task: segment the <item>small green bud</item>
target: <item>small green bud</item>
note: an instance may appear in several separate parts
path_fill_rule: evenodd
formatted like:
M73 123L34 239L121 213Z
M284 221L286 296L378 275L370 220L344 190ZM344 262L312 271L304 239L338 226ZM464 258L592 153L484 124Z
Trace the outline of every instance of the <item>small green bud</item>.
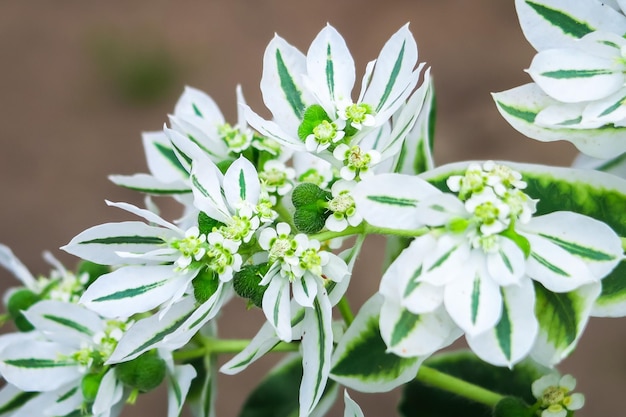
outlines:
M104 373L92 373L85 375L81 381L81 390L85 401L90 403L94 401L97 395Z
M514 397L505 397L497 403L493 410L493 417L531 417L531 410L521 399Z
M236 293L243 298L247 299L257 307L261 307L263 296L267 287L258 285L269 269L269 265L265 262L264 264L254 265L247 265L241 268L233 277L233 286Z
M26 288L21 288L12 292L7 302L7 309L10 315L13 319L17 328L21 331L26 332L31 330L34 328L28 320L24 316L22 312L26 310L39 301L41 297L37 294Z
M142 392L147 392L159 386L165 376L166 370L166 365L164 360L152 352L147 352L132 360L115 365L115 370L117 379L124 383L127 387L138 390Z
M219 285L219 279L215 271L211 270L207 268L203 268L193 280L192 284L194 291L194 295L198 303L202 304L208 300L217 290Z
M292 202L295 208L306 208L318 210L320 208L322 208L318 202L325 203L332 198L332 194L329 192L322 189L318 186L312 183L302 183L295 188L292 193Z
M331 213L327 211L321 213L304 209L298 209L294 214L293 221L294 219L294 224L298 231L307 234L311 234L319 232L320 230L324 228L326 220Z
M109 266L103 265L88 261L81 261L78 265L77 271L77 275L79 276L87 272L89 279L86 285L87 286L91 285L96 279L102 275L109 273L111 270Z
M469 221L467 219L461 218L454 218L448 223L447 228L453 233L461 233L465 231L469 225Z

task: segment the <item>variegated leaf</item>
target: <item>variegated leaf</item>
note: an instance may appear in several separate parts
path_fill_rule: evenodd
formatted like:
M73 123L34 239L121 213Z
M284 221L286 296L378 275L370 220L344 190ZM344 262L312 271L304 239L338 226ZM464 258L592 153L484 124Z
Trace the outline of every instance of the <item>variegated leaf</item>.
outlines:
M188 365L175 365L172 373L168 373L167 377L168 391L168 412L167 417L178 417L180 414L188 393L192 381L196 376L196 372L192 365L186 364Z
M131 176L117 175L108 176L110 180L117 185L130 189L152 195L172 195L187 194L191 193L190 187L184 182L179 180L171 183L164 183L152 175L144 174L136 174Z
M362 392L383 392L388 391L414 378L421 362L421 358L403 358L387 351L387 347L380 334L379 325L379 317L383 296L376 295L364 304L351 325L339 341L332 358L331 378L346 386Z
M539 330L536 342L531 354L536 361L547 366L552 366L558 363L567 356L575 347L585 327L595 300L600 293L601 288L600 284L590 284L568 293L554 293L545 289L540 283L534 283L536 296L535 313L539 323Z

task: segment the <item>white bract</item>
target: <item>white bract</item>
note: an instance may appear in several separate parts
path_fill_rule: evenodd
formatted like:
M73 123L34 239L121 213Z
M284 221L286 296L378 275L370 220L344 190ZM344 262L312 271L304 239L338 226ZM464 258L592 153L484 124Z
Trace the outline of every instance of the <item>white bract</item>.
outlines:
M626 151L623 138L626 126L626 94L624 72L626 65L626 43L622 37L626 30L626 18L617 4L612 8L597 0L577 0L571 1L549 0L515 0L523 33L538 51L527 71L535 82L494 95L498 108L505 119L524 134L541 141L568 140L575 144L581 152L597 158L612 158Z
M471 163L463 175L449 177L447 186L459 195L444 193L425 183L420 186L423 190L413 186L420 179L401 175L380 176L360 182L353 192L357 210L366 221L376 226L411 231L427 226L431 232L422 232L397 258L382 278L380 291L385 297L380 320L381 333L390 351L402 356L417 356L429 354L453 341L457 325L466 335L471 348L484 360L499 365L512 365L532 352L538 360L552 364L559 361L565 353L558 347L552 346L557 353L552 356L543 353L548 347L535 345L535 339L542 331L539 326L542 316L535 317L536 288L557 293L567 293L593 287L616 266L622 258L621 240L608 226L591 218L570 212L556 212L534 218L536 201L522 191L526 185L518 173L502 165L487 162L481 165ZM412 216L413 221L401 221Z

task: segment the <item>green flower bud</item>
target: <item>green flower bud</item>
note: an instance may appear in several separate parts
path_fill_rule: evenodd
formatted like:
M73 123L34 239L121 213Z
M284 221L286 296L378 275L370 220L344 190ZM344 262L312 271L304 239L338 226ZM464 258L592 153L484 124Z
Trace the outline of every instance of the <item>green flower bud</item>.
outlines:
M296 210L294 214L294 223L298 231L309 234L319 232L324 226L326 220L331 213L327 208L328 202L332 197L331 193L322 189L316 185L311 183L302 183L293 190L292 197L292 202Z
M208 300L217 290L219 285L219 279L216 272L212 270L207 268L203 268L193 280L192 284L194 291L194 295L198 303L202 304Z
M147 392L159 386L166 374L166 362L155 354L149 351L130 361L121 363L115 366L116 377L128 387L143 392Z
M101 383L101 381L104 375L104 372L100 373L93 373L85 375L81 381L81 390L85 401L90 403L94 401L95 399Z
M247 265L241 268L233 277L233 286L236 293L240 296L249 300L253 304L258 307L262 307L262 302L263 296L267 287L259 285L260 281L267 272L269 268L269 264L265 263L264 264L254 265Z
M26 310L39 301L41 297L37 294L26 288L21 288L12 292L7 302L7 309L10 315L13 319L17 328L21 331L26 332L31 330L34 328L28 320L24 316L22 312Z

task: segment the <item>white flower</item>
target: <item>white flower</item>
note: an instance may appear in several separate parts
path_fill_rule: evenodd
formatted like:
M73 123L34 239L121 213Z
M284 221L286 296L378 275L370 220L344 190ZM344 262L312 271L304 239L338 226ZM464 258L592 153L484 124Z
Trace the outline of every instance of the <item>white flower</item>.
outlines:
M565 375L561 377L555 373L550 373L533 382L532 387L532 393L538 401L542 410L541 417L566 417L569 411L575 411L581 409L584 405L584 398L583 394L577 393L572 393L576 385L576 379L570 375Z
M277 160L269 160L264 164L263 169L259 174L259 179L264 190L268 193L276 193L281 196L287 194L293 187L295 175L295 171L292 167L287 167L284 163Z
M356 183L352 181L343 181L341 180L334 183L331 188L332 198L328 203L327 209L332 212L326 220L325 224L328 229L332 231L340 231L344 230L349 226L357 226L362 222L362 218L356 209L353 197L351 196L351 192L354 188Z
M343 166L340 171L341 177L345 180L350 181L355 179L361 179L371 175L373 175L372 167L376 165L380 160L381 156L379 152L375 150L363 151L360 146L356 145L350 147L344 144L340 144L333 152L333 156L338 160L343 162Z
M267 286L262 302L262 307L267 319L271 323L280 339L286 341L292 341L290 294L290 287L295 301L301 306L312 308L315 297L329 297L323 289L326 279L338 282L350 273L344 261L332 253L320 250L320 243L316 240L310 240L303 234L291 235L291 229L287 223L279 223L275 229L270 227L263 230L259 237L259 245L267 251L268 261L270 268L261 281L259 285ZM328 302L322 304L330 306Z

